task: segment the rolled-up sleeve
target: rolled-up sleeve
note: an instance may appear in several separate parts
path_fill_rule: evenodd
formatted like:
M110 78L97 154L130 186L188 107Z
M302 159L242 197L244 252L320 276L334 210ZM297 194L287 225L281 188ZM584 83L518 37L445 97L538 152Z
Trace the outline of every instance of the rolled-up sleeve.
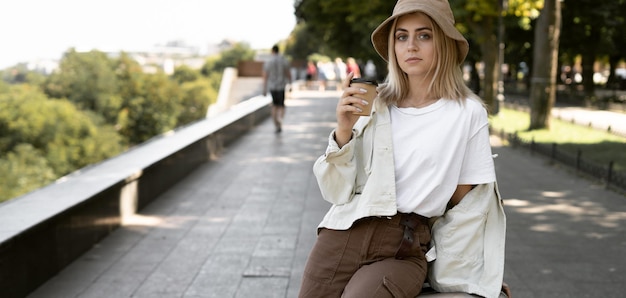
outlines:
M329 143L325 154L319 157L314 164L313 171L316 178L322 195L325 200L336 205L340 205L349 202L352 197L355 186L357 172L356 167L356 162L354 157L355 137L354 131L350 141L340 149L334 138L334 130L329 137Z

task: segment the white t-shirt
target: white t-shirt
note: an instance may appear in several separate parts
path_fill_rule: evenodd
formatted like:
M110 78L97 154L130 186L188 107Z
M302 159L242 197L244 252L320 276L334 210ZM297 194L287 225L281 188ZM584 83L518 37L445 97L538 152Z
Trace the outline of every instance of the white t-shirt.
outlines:
M440 99L435 103L423 108L399 108L393 105L389 106L391 119L398 210L405 213L414 212L427 217L439 216L443 214L447 204L458 184L481 184L496 181L493 159L489 139L487 112L477 100L468 99L462 104L453 100Z

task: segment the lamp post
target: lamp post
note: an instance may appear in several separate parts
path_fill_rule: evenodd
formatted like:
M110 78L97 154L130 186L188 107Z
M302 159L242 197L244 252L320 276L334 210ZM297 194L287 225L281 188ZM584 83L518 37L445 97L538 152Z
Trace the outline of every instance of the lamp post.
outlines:
M503 16L504 12L508 9L508 0L499 0L498 19L498 61L497 65L498 69L497 73L498 77L497 85L496 108L496 113L499 112L500 107L503 103L505 99L504 92L504 83L503 76L502 67L504 63L504 47L505 49L504 38L505 28L503 22Z

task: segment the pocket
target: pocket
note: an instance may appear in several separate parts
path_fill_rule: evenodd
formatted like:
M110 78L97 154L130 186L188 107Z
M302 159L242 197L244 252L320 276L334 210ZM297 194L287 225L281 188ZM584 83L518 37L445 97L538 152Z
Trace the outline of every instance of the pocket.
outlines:
M437 255L444 253L449 256L453 256L460 259L464 259L473 262L479 261L482 256L485 216L479 212L473 212L462 209L461 203L450 210L433 225L433 237L437 246Z
M304 272L307 277L317 282L328 284L332 282L344 257L351 230L342 230L320 229L316 242L308 257Z

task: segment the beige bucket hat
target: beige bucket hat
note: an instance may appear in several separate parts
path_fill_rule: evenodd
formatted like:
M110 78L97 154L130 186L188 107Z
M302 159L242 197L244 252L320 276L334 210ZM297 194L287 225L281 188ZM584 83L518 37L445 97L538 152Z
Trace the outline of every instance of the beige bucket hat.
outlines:
M431 17L443 31L447 36L455 40L457 45L457 49L459 53L459 59L458 63L462 63L466 57L469 50L469 45L467 41L461 33L454 26L455 22L453 14L449 4L448 0L398 0L394 8L392 15L380 24L373 32L371 36L372 43L375 49L384 60L388 62L388 38L394 19L406 14L414 12L422 12Z

